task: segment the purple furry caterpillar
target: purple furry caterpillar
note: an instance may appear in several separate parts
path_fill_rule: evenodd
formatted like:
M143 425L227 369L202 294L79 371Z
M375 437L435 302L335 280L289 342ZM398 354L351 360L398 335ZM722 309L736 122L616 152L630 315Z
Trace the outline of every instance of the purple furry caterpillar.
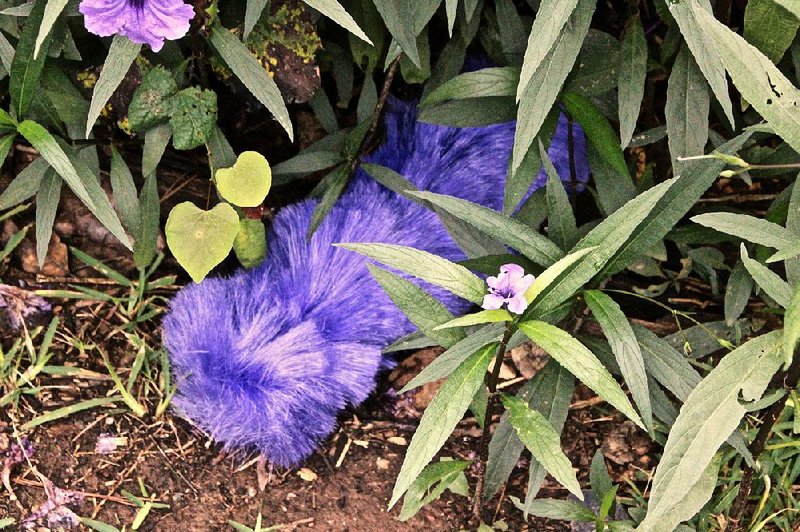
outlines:
M178 392L172 402L179 413L228 449L256 449L275 465L289 467L304 461L335 428L337 414L347 405L358 405L373 391L379 371L392 365L382 356L383 347L414 329L411 323L391 301L368 272L363 256L331 245L342 242L378 242L415 247L455 261L466 258L433 212L388 190L360 170L311 239L305 238L316 200L306 200L278 212L268 239L268 256L260 266L225 279L213 278L185 288L174 298L164 324L164 343L169 352ZM514 135L514 123L461 129L417 123L415 105L392 100L385 118L386 142L365 161L393 168L420 189L459 197L496 210L501 208L507 166ZM560 175L570 176L566 118L561 117L549 153ZM584 135L576 127L574 137L575 166L580 183L588 181ZM425 286L454 313L466 312L471 304L443 290ZM541 187L547 178L541 173L531 188Z

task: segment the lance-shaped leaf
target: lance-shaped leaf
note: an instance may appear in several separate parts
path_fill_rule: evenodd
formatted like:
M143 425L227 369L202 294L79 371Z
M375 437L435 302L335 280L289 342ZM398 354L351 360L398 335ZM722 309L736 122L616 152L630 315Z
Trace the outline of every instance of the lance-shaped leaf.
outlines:
M732 105L728 91L727 81L725 77L725 67L721 56L724 52L720 51L707 36L708 29L698 12L698 8L703 10L713 19L711 12L711 6L708 0L702 0L702 7L688 1L680 2L667 2L666 5L678 24L679 28L699 67L709 84L715 96L721 105L730 125L734 124Z
M556 43L565 25L570 19L578 4L578 0L553 0L542 3L533 24L526 49L519 84L516 95L518 102L522 97L523 91L546 56Z
M653 429L653 421L648 389L647 375L641 349L630 324L618 304L606 294L597 290L589 290L584 293L585 300L593 315L600 325L610 345L623 377L630 390L648 429L652 435Z
M788 368L793 359L795 349L800 339L800 287L796 287L784 317L784 334L783 338L784 358L784 367Z
M546 193L548 216L548 235L561 249L566 251L572 248L578 239L577 228L575 216L563 183L558 174L540 140L539 145L540 156L547 174Z
M574 377L554 360L550 359L540 371L520 388L516 396L528 402L531 408L542 413L559 434L566 420L574 388ZM517 435L509 420L509 415L507 411L502 417L495 431L489 446L489 453L483 497L485 501L493 497L510 476L525 446ZM533 500L538 492L546 474L545 469L534 457L529 466L529 479L526 500Z
M40 52L43 44L57 20L59 16L67 4L69 0L49 0L46 4L36 40L34 50L34 59L38 58Z
M118 34L114 36L108 55L92 94L92 98L87 118L85 135L88 137L91 130L102 110L116 89L124 78L134 60L138 55L142 45L131 42L127 37Z
M404 246L388 244L345 243L335 245L359 253L383 264L414 276L445 289L460 297L478 304L482 302L486 289L484 282L464 267L427 252Z
M641 427L645 428L640 418L633 408L624 392L605 367L589 349L568 333L557 327L541 321L526 321L519 325L520 330L534 342L597 394Z
M576 245L573 251L594 247L593 251L580 259L569 269L548 286L539 297L527 309L525 316L543 316L563 303L597 274L611 257L621 248L636 228L648 215L658 201L675 182L674 178L650 189L634 198L612 214L596 227Z
M724 357L721 361L691 393L684 404L677 419L670 432L661 461L657 467L647 514L639 529L643 531L655 530L657 526L674 508L677 502L698 483L720 446L734 431L747 411L746 402L759 401L782 361L781 340L782 332L776 331L750 340Z
M596 6L596 0L578 0L577 6L561 29L553 44L528 81L522 75L519 87L525 87L518 93L519 105L517 113L517 126L512 154L511 174L515 174L519 169L527 153L552 107L565 80L571 70L587 32Z
M561 448L560 435L546 417L539 412L530 408L525 400L516 397L504 395L502 401L509 413L510 422L520 439L531 453L560 484L567 488L570 492L583 501L583 494L571 464Z
M351 33L366 42L372 45L372 42L366 34L360 28L349 13L335 0L303 0L306 4L315 9L338 24Z
M450 100L454 100L494 96L513 96L519 79L519 70L512 67L493 67L460 74L450 79L426 95L420 103L422 107L428 106Z
M440 301L436 299L415 284L397 275L369 263L368 268L371 273L398 308L427 336L438 342L443 347L450 348L466 337L463 331L456 329L440 330L439 326L452 320L453 316Z
M485 348L473 354L450 375L425 411L418 428L413 437L396 482L389 505L390 509L397 502L439 450L463 416L483 381L484 375L494 354L493 349Z
M665 112L669 151L674 165L677 158L702 155L708 139L708 129L710 101L708 85L688 48L683 46L674 62L668 83Z
M131 245L118 217L101 187L98 180L74 153L68 154L59 142L41 125L30 120L26 120L18 125L19 133L39 151L43 157L63 179L72 190L107 229L124 245L130 249ZM81 166L80 173L76 168L76 164Z
M462 327L488 323L495 323L511 321L513 317L506 309L498 309L496 310L485 310L459 317L446 322L436 327L435 330Z
M549 266L558 260L564 255L557 245L526 225L493 210L459 198L427 192L413 192L409 195L425 200L458 218L467 222L488 235L512 247L536 263L543 266Z
M796 151L800 151L800 109L796 104L800 97L800 92L767 57L726 26L716 20L712 14L699 6L696 0L691 0L691 8L703 31L703 40L713 44L739 92L770 124L775 131Z
M647 42L640 18L637 12L629 21L622 44L620 52L621 59L618 72L618 101L620 128L620 147L624 149L629 145L636 125L644 93L648 52Z
M646 219L633 231L628 239L619 249L601 272L603 276L620 271L640 256L653 248L678 222L692 207L717 178L725 163L716 159L691 162L681 169L681 173L676 177L676 181L653 208ZM751 133L745 132L719 148L719 153L730 154L736 153L749 138Z
M490 344L492 349L496 349L503 335L503 328L495 325L489 325L471 334L438 356L432 363L427 366L407 384L400 390L401 394L428 383L447 377L469 357L477 351Z
M18 41L11 65L8 89L12 106L18 119L24 118L39 93L41 76L43 72L52 35L48 33L42 44L42 50L46 53L39 53L38 58L34 56L35 43L37 38L48 0L38 0L30 3L32 9L26 20L25 25Z
M256 58L252 56L246 46L231 32L217 23L211 29L210 42L233 72L252 94L260 102L274 115L276 119L286 131L290 139L293 139L293 127L286 107L276 84Z
M747 241L778 249L783 249L792 245L796 240L793 235L789 234L785 228L775 223L748 215L723 212L700 214L691 218L692 221L720 232L732 235Z
M740 249L742 262L758 286L771 298L782 307L787 308L792 297L792 290L789 284L768 268L759 262L750 258L743 243Z

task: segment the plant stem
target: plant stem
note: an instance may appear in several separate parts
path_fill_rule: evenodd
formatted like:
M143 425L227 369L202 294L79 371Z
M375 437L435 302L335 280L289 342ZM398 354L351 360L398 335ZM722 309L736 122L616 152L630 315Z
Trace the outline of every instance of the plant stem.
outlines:
M497 387L498 380L508 343L515 330L510 322L506 327L503 337L496 351L494 365L490 374L487 378L488 398L487 405L479 447L478 470L479 474L472 503L472 518L477 526L481 519L482 493L485 482L486 468L488 460L492 421L498 400Z
M374 139L386 100L392 83L399 65L400 57L399 55L390 65L374 110L373 115L372 122L368 131L363 138L360 144L355 156L350 163L348 174L348 182L357 170L363 156Z
M750 446L750 450L754 463L758 460L764 449L774 426L779 419L785 406L785 401L779 400L772 405L763 416L761 427ZM739 529L740 521L752 488L752 483L755 470L755 466L746 466L739 487L739 492L732 506L728 517L731 526L730 530L734 532ZM792 363L787 371L783 376L784 387L790 391L796 389L800 380L800 356L796 353Z

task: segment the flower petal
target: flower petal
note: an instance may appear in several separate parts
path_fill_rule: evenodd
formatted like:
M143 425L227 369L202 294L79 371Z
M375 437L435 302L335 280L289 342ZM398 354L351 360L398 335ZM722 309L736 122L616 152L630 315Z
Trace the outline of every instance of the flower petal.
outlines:
M519 265L512 263L501 265L500 269L501 273L507 273L511 275L519 274L520 276L524 274L524 269Z
M524 291L507 300L508 304L508 310L513 313L518 314L522 314L528 306L528 303L524 296Z
M108 36L118 33L127 19L128 4L127 0L82 0L78 10L84 15L84 25L88 31L100 36Z
M505 300L502 296L494 294L488 294L484 296L484 298L481 307L487 310L496 310L501 308Z

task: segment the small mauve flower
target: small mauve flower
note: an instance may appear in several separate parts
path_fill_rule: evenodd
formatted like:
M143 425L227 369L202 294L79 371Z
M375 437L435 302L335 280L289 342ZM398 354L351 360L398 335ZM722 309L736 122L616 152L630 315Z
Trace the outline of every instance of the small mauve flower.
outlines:
M523 268L515 264L507 264L500 267L500 273L497 277L492 276L487 278L487 283L490 293L485 296L481 307L488 310L499 310L505 303L510 312L517 314L522 314L529 304L525 298L525 293L534 281L534 276L531 274L525 275Z
M84 23L87 30L99 36L108 36L119 33L129 38L132 42L140 44L149 44L153 51L160 51L165 40L175 40L181 38L188 32L194 13L193 7L180 0L82 0L79 9L84 16Z

